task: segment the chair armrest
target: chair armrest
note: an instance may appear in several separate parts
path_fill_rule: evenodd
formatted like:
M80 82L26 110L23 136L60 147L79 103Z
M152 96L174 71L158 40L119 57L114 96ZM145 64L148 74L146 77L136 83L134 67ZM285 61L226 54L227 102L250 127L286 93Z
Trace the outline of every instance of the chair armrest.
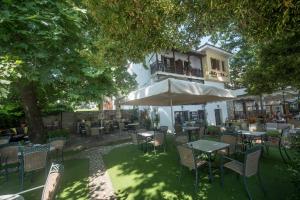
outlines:
M33 191L44 187L44 185L40 185L42 186L38 186L24 191L22 191L18 193L15 194L19 195Z
M224 156L223 154L222 159L223 161L224 158L231 161L236 161L236 160L227 156Z

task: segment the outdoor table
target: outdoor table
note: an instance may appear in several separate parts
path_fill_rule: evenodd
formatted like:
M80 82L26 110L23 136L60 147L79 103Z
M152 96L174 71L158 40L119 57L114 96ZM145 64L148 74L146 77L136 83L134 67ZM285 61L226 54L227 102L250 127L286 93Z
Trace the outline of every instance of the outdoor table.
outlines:
M198 130L199 130L199 127L198 127L186 126L188 127L183 127L183 129L186 133L187 131L188 136L188 140L191 141L191 136L193 131Z
M266 132L261 132L255 131L257 132L251 131L242 131L244 130L238 132L238 134L245 137L242 137L242 140L244 144L244 138L248 138L247 139L249 143L251 147L252 145L252 141L256 138L260 138L261 140L262 145L264 143L263 140L264 142L263 138L266 134Z
M199 140L195 141L187 143L187 144L189 147L207 154L208 156L209 174L209 178L211 183L213 179L211 165L211 155L212 153L220 150L225 149L227 148L227 152L229 152L229 147L230 145L226 143L213 141L207 140Z
M137 129L137 126L139 126L139 123L130 123L126 125L129 127L134 131L138 130Z
M140 136L146 138L153 137L154 135L154 131L144 131L146 132L142 132L136 133Z

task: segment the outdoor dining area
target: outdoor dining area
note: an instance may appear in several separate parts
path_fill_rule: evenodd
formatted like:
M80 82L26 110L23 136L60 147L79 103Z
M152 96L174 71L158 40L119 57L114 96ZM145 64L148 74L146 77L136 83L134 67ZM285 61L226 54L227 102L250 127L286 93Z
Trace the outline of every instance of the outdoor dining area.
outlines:
M245 192L237 192L245 195L240 198L256 199L257 194L262 198L268 198L268 193L264 186L265 176L261 171L261 167L265 159L269 159L275 153L279 162L286 163L290 161L292 156L290 155L293 142L299 139L299 129L289 124L276 124L275 129L273 124L265 124L258 128L254 127L250 124L240 127L234 126L228 123L218 127L220 134L208 135L207 124L198 122L200 123L186 124L171 123L175 125L172 127L162 126L153 130L139 129L138 125L131 132L132 142L137 147L134 151L144 154L145 163L151 162L146 158L160 159L154 155L163 154L161 161L157 160L156 163L162 162L167 157L176 157L176 163L172 162L174 166L167 165L174 171L181 171L176 176L178 179L178 184L182 185L181 181L184 177L185 171L192 171L194 178L194 184L188 182L189 186L193 186L195 194L199 193L203 193L203 187L207 187L207 183L216 187L216 180L221 186L221 188L230 187L231 182L227 183L228 170L242 178L242 184ZM170 106L172 114L172 105L183 104L185 100L188 103L206 103L212 101L224 100L234 98L226 90L213 94L205 94L197 90L196 87L189 88L188 84L176 80L166 79L166 87L160 81L159 90L155 90L155 85L151 88L141 89L130 94L124 105L143 105ZM130 165L121 163L119 167L129 167ZM256 187L254 195L249 188L253 189L253 185ZM276 131L277 134L271 134L269 130ZM258 177L257 181L253 182L253 177ZM142 169L131 168L135 171L142 170ZM188 94L194 97L188 99ZM202 180L207 175L207 181ZM184 93L186 98L181 98ZM280 157L277 156L279 152ZM204 186L201 185L205 182Z
M44 188L42 195L42 199L54 199L56 191L59 185L63 170L64 152L64 148L67 140L63 137L53 137L48 139L46 144L33 144L26 137L26 140L21 140L17 142L1 139L0 152L0 157L1 175L4 175L4 182L9 183L11 182L12 174L17 173L19 180L18 184L19 192L16 194L10 194L0 195L0 199L16 199L20 200L23 199L22 194L28 193L32 191ZM37 187L24 190L24 183L25 179L30 179L31 181L36 178L35 175L38 171L39 173L44 170L44 177L46 180L45 185Z

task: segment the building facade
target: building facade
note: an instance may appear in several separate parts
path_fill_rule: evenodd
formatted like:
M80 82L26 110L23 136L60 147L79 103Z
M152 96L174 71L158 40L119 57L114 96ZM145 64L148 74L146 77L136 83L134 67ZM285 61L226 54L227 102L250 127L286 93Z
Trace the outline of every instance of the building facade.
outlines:
M174 50L151 54L146 57L144 64L140 63L136 64L131 64L128 71L136 76L136 80L139 88L145 87L155 82L168 78L174 78L189 81L201 83L221 88L224 88L224 84L229 81L229 59L232 54L214 46L205 43L198 51L190 51L185 53ZM216 102L212 103L209 103L205 105L190 105L174 106L173 109L174 122L179 122L204 120L205 115L208 124L215 125L219 125L227 119L228 115L226 102ZM171 127L172 123L171 114L171 109L168 107L158 107L152 106L148 107L142 106L138 109L148 109L150 112L155 111L159 115L161 127L163 125Z

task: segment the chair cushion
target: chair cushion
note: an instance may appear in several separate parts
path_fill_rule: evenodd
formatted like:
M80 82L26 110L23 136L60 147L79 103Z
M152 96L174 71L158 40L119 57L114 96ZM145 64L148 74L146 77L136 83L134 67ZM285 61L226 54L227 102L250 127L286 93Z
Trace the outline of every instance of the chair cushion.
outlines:
M241 175L243 175L243 165L244 167L243 163L236 161L229 161L231 162L226 162L228 163L224 164L224 167L228 168L236 172Z

